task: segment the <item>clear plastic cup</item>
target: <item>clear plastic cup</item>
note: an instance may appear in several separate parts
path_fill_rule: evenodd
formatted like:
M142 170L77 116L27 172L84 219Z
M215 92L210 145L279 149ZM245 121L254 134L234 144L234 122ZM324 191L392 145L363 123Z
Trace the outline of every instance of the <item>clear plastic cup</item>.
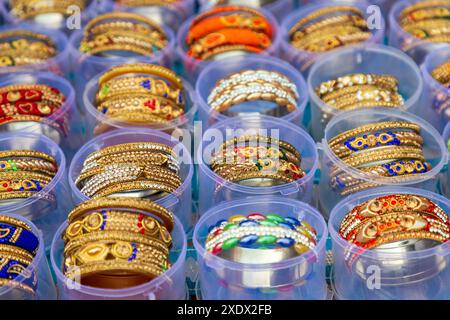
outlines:
M322 82L331 80L345 75L357 73L388 75L394 76L398 81L398 88L399 92L403 97L406 103L400 109L416 113L425 107L419 103L423 88L423 83L420 71L414 61L408 56L399 50L385 46L377 45L375 46L360 46L340 49L326 55L321 58L311 69L307 80L308 90L311 101L311 110L312 118L310 130L316 141L320 141L323 137L326 124L336 115L341 111L329 106L320 99L315 90Z
M419 64L421 64L426 55L440 48L449 45L445 43L433 43L422 40L405 31L400 25L398 21L398 18L401 12L407 7L423 0L403 0L399 1L395 1L395 3L392 7L389 13L389 45L400 49L405 52L415 60Z
M25 291L18 288L8 287L0 287L0 300L52 300L56 299L56 290L46 256L43 236L41 231L30 221L20 216L13 214L7 214L8 216L24 222L30 227L33 234L37 236L40 244L32 263L19 275L14 280L18 283L22 283L29 280L27 275L32 274L36 275L36 287L34 293L25 292Z
M357 181L373 183L386 188L389 186L398 187L410 186L428 190L432 192L438 192L439 182L439 174L443 167L447 162L447 153L446 148L440 135L431 125L422 119L410 113L397 110L382 108L374 108L372 109L358 110L345 112L341 113L332 119L325 129L325 136L319 148L321 149L321 176L319 185L320 205L325 216L327 218L332 209L338 202L344 198L341 194L339 189L331 187L331 171L335 169L339 172L345 173ZM421 129L421 135L424 139L423 150L426 161L432 165L432 169L427 172L415 175L404 181L396 182L388 177L375 177L372 175L366 174L357 169L347 165L335 155L329 146L328 141L340 133L371 123L383 122L384 121L408 121L419 125Z
M24 199L17 199L0 201L0 213L10 215L12 214L19 215L33 222L42 232L44 242L48 249L54 234L56 230L65 219L65 215L72 206L72 201L66 175L66 159L60 147L54 142L45 136L34 133L0 133L0 151L11 150L30 150L43 152L55 158L58 166L58 170L55 176L50 183L34 196Z
M90 138L111 130L124 128L137 127L147 128L160 130L172 135L175 129L185 129L191 131L193 130L194 120L198 108L196 96L193 87L185 80L182 78L185 96L185 114L179 117L162 124L152 124L129 122L118 120L110 117L98 111L95 104L95 100L98 89L98 81L103 73L100 73L90 80L86 85L83 96L82 112L86 115L86 126L87 136Z
M236 60L233 58L229 58L209 64L201 73L196 83L196 93L198 98L199 112L199 118L202 122L203 126L210 125L222 120L228 119L231 117L210 109L207 101L210 93L216 85L218 81L238 72L246 70L264 70L277 72L286 76L296 85L300 96L297 100L297 109L280 117L280 118L298 125L302 123L304 111L308 102L306 83L302 75L299 73L288 64L277 58L259 55L248 55L245 60ZM269 113L279 106L275 102L262 101L252 101L239 104L239 108L236 113L242 110L242 114L245 115L256 113Z
M121 4L114 0L114 9L120 11L126 11L133 12L144 15L160 24L166 25L173 29L173 30L177 30L183 21L184 21L194 14L196 6L195 0L182 0L175 3L166 5L166 6L155 5L132 7L126 6Z
M318 166L318 156L316 144L306 131L284 120L266 116L246 116L248 117L233 118L219 122L212 126L204 133L201 146L197 150L199 185L199 210L200 216L213 206L223 202L265 195L279 195L309 203L313 202L313 190L314 176ZM302 157L301 167L306 174L303 178L290 183L272 186L248 186L230 182L212 171L209 165L209 160L213 152L218 150L222 143L237 136L259 134L282 140L291 144L299 151Z
M83 30L76 30L71 36L69 42L69 49L71 54L72 66L71 70L72 70L76 92L79 97L80 97L78 103L82 104L81 98L87 82L97 75L115 66L127 63L147 63L156 64L171 68L173 62L175 47L175 37L173 32L170 28L163 26L164 31L167 36L168 42L167 46L150 56L133 55L127 56L102 56L88 55L84 54L79 51L80 43L83 37Z
M24 30L41 33L51 38L55 45L58 52L56 56L41 63L32 64L21 66L4 66L0 67L0 75L6 75L12 73L23 72L48 71L63 76L69 72L70 68L69 50L68 45L68 40L65 34L57 30L48 29L41 27L37 30L35 25L28 23L21 23L17 25L6 25L0 27L0 33L15 30Z
M351 5L357 7L364 13L366 18L369 19L368 7L371 5L362 0L337 0L335 1L321 1L303 6L293 12L285 18L281 26L282 39L281 43L282 51L282 57L296 68L303 74L307 76L312 65L317 61L321 61L323 55L331 52L335 52L335 49L326 53L319 53L302 50L296 48L291 45L289 39L289 31L298 21L311 13L315 11L326 7L344 5ZM367 46L378 43L383 43L385 30L385 21L381 16L380 23L380 28L371 29L372 35L367 41L360 43L354 45L367 45Z
M270 12L280 21L290 12L294 9L295 5L295 0L275 0L271 1L251 0L241 1L243 0L230 0L226 3L233 5L243 5L250 6L258 8L264 8ZM199 0L200 6L200 11L204 11L209 9L213 7L217 2L217 0Z
M263 196L223 203L207 211L201 218L195 228L193 238L194 246L197 252L199 267L199 282L202 299L207 300L310 300L327 299L327 288L325 276L325 265L327 230L325 221L318 211L307 204L295 200L272 196ZM247 215L252 213L259 213L264 214L275 213L284 217L294 217L309 224L316 229L319 240L314 250L297 257L275 263L255 264L249 264L234 262L215 255L205 250L205 243L209 227L215 224L220 220L226 220L236 214Z
M68 278L62 273L64 243L61 236L68 225L67 221L61 225L54 237L51 248L50 257L51 265L55 274L58 293L58 299L63 300L186 300L185 266L185 262L187 246L187 241L184 229L180 221L175 217L175 225L172 232L173 244L171 249L169 258L172 264L168 271L147 283L141 285L123 289L102 289L83 285Z
M342 238L339 233L340 224L344 216L356 206L370 199L392 194L414 194L428 198L440 206L448 214L450 210L450 200L444 197L426 190L413 188L395 187L389 187L377 188L351 195L337 204L332 210L328 226L333 245L334 272L334 288L337 299L346 300L425 300L450 299L450 288L446 285L450 276L450 254L448 242L431 248L405 252L382 252L375 250L367 250L351 244Z
M433 51L427 56L421 66L422 75L424 80L424 86L422 108L418 108L418 114L432 124L441 133L446 124L450 119L450 89L433 78L431 74L438 66L450 60L450 45L449 45Z
M75 155L70 165L68 174L72 197L75 205L90 199L80 191L75 183L82 169L85 159L93 152L104 148L110 146L127 143L144 142L151 142L162 143L172 147L178 156L180 167L180 177L183 184L173 193L155 201L165 207L176 215L180 220L187 232L192 228L194 222L194 218L192 214L192 191L193 163L189 152L183 144L173 139L168 135L159 131L141 128L130 128L112 131L98 136L85 144Z
M183 76L192 83L194 83L202 70L209 64L216 60L220 62L223 58L218 57L207 60L199 60L192 57L187 54L187 50L186 37L192 22L195 18L194 16L182 24L177 34L177 48L176 46L177 58L181 61L183 68ZM279 26L274 16L269 12L263 8L260 10L272 26L273 32L273 37L271 46L261 53L276 57L279 55L281 38L280 37ZM238 54L230 53L236 61L242 60L244 62L249 55L240 53Z
M26 132L45 135L51 139L61 147L69 160L83 142L85 138L81 117L76 106L74 89L70 83L65 79L52 73L46 72L36 72L34 73L23 73L13 74L5 76L0 79L0 87L21 84L36 84L47 85L57 89L63 94L66 99L59 109L58 113L45 118L51 123L55 123L65 129L59 130L45 123L28 122L10 125L4 125L0 126L0 132Z

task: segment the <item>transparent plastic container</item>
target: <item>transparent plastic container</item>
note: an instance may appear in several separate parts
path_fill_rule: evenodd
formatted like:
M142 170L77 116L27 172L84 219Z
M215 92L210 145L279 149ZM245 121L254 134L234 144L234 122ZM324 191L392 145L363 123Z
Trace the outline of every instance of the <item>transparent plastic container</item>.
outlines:
M172 135L175 129L185 129L191 131L193 130L194 120L198 107L196 95L190 83L183 79L182 78L185 96L185 114L172 120L168 121L164 124L151 124L128 122L112 118L98 111L95 104L95 100L98 89L98 80L104 73L100 73L90 80L86 85L83 96L82 113L85 114L86 122L86 132L88 137L91 138L107 131L115 129L134 127L140 127L160 130Z
M195 228L193 238L194 246L197 252L199 267L199 276L201 295L203 300L312 300L327 299L327 288L325 276L325 265L327 230L325 221L318 211L305 203L282 197L266 196L223 203L207 211L201 218ZM300 256L276 263L252 264L235 262L212 254L204 249L209 227L215 224L220 220L226 220L236 214L247 215L252 213L259 213L264 214L275 213L284 217L294 217L309 224L316 229L319 239L314 251L310 251Z
M0 27L0 33L3 32L17 30L26 30L43 34L51 38L55 45L58 52L56 56L41 63L31 64L20 66L4 66L0 67L0 75L11 74L9 73L25 72L48 71L64 77L69 72L70 68L69 50L68 45L68 40L65 34L57 30L48 29L41 27L37 30L35 25L28 23L23 23L16 25L7 25Z
M51 13L39 15L31 19L23 20L11 14L9 0L3 0L6 23L13 24L18 24L25 21L28 23L33 24L39 28L44 27L46 28L59 30L69 35L74 30L79 29L78 23L83 24L97 15L105 11L108 7L106 6L107 2L103 0L86 0L87 4L84 10L80 11L81 15L80 17L69 21L68 17L74 17L74 14L64 17L58 14L53 14ZM77 14L79 10L70 12Z
M434 51L427 56L421 66L422 75L424 80L424 86L422 108L420 108L418 114L432 124L441 133L446 124L450 119L450 89L433 78L431 74L438 66L450 60L450 44Z
M213 61L219 61L223 60L223 54L208 60L201 60L191 57L187 53L186 37L192 22L195 17L193 17L182 24L177 34L177 45L176 50L177 54L177 58L182 62L183 76L192 83L194 83L202 70ZM280 46L281 38L278 23L273 15L262 7L261 12L271 24L273 29L273 37L271 46L259 54L265 54L277 57L280 52ZM236 61L245 61L249 54L241 53L229 53L229 56L233 56Z
M339 235L339 229L340 223L344 216L357 205L365 201L382 196L393 194L413 194L426 197L442 207L447 214L450 212L450 199L422 189L398 187L383 187L361 192L348 197L336 205L332 211L328 227L333 244L334 272L334 287L337 298L341 300L433 300L450 298L450 289L446 284L450 276L450 254L448 242L431 248L405 252L382 252L375 250L366 250L350 244ZM351 262L348 257L352 257Z
M0 88L5 86L21 84L36 84L47 85L57 89L63 94L66 100L56 113L46 118L49 123L55 123L64 129L59 130L45 123L28 122L3 125L0 126L0 132L28 132L38 134L42 134L50 138L62 148L69 160L83 142L85 137L82 131L82 122L75 101L75 93L71 84L65 79L52 73L46 72L37 72L35 73L22 73L12 74L5 76L0 79Z
M282 51L282 57L296 68L303 74L307 76L312 65L317 61L321 61L323 55L336 51L334 50L323 53L312 52L298 49L291 45L289 39L289 31L298 21L311 13L315 11L326 7L344 5L351 5L357 7L364 13L366 18L369 19L370 15L367 8L371 5L362 0L337 0L335 1L320 1L303 6L293 12L285 18L281 26L282 39L281 43ZM380 28L371 30L372 36L367 40L361 43L355 44L356 45L364 45L369 46L378 43L383 43L385 31L385 20L380 16ZM345 47L350 47L354 45L350 45Z
M321 175L319 187L320 205L325 216L327 218L332 209L338 202L344 198L338 190L331 187L331 177L330 172L335 168L340 172L347 174L357 181L373 183L386 188L389 186L397 187L410 186L428 190L434 192L438 192L439 182L439 173L447 162L447 153L446 148L440 135L431 125L422 119L410 113L397 110L382 108L374 108L372 109L358 110L341 113L332 119L325 129L325 136L319 147L321 151ZM432 170L411 177L405 181L397 182L393 181L388 177L376 177L366 174L355 168L348 166L333 153L328 144L328 141L340 133L371 123L383 122L384 121L408 121L416 124L421 127L421 135L424 140L423 149L426 161L432 165Z
M444 143L447 147L448 153L449 159L448 157L448 162L447 167L445 171L442 175L441 189L442 193L443 194L450 198L450 120L445 127L443 135Z
M50 183L34 196L24 199L16 199L0 201L0 212L7 215L14 214L19 215L33 222L42 232L46 247L48 250L53 236L56 230L64 220L68 211L72 206L72 201L66 175L66 159L60 147L54 142L48 138L42 135L34 133L18 133L0 133L0 151L9 150L30 150L43 152L55 158L58 166L58 170L55 176Z
M233 118L217 123L206 130L203 136L201 147L198 148L197 153L199 184L199 211L200 215L204 214L207 210L221 202L253 197L258 195L262 196L279 195L312 204L313 198L313 191L314 175L318 167L318 156L316 144L306 131L291 123L280 119L266 116L247 116L238 118ZM212 171L209 165L209 160L212 154L227 140L238 136L259 134L282 140L291 144L299 151L302 157L301 166L306 175L302 178L293 182L274 186L248 186L230 182Z
M31 265L24 271L14 279L18 283L22 283L30 280L25 275L33 274L35 275L37 282L34 293L26 292L18 288L6 287L0 287L0 300L52 300L56 299L56 291L47 259L46 258L44 240L42 235L42 231L37 228L32 222L20 216L12 214L7 214L7 215L24 222L30 227L33 234L37 236L40 244L36 254Z
M121 4L116 1L112 1L115 10L120 11L126 11L133 12L144 15L160 24L163 24L168 26L174 30L178 29L182 22L189 18L190 16L194 15L196 6L195 0L182 0L175 3L164 6L154 5L133 7L127 6Z
M423 88L423 82L419 68L411 58L399 50L385 46L360 46L340 49L326 55L321 58L311 69L307 80L308 90L311 101L311 110L312 118L310 131L317 142L323 138L326 124L341 111L329 106L320 99L315 90L322 82L331 80L345 75L357 73L388 75L394 76L398 81L398 90L405 100L405 104L399 109L417 113L425 107L419 103Z
M420 65L427 54L436 50L437 49L449 45L445 43L433 43L422 40L415 37L411 34L403 29L398 22L398 18L401 12L407 7L423 0L403 0L399 1L395 1L395 3L392 7L389 13L389 46L397 47L409 55Z
M141 285L123 289L102 289L83 285L70 279L66 278L62 271L64 243L61 236L68 225L67 221L61 225L54 237L51 248L50 259L51 263L56 279L56 286L58 290L58 299L63 300L186 300L185 266L185 262L187 247L187 241L184 229L180 221L175 216L175 224L172 232L173 244L171 249L169 258L172 264L171 268L163 274L147 283Z
M299 73L288 64L276 58L259 55L248 55L245 60L236 60L233 58L227 58L221 61L216 61L207 66L201 73L196 83L196 93L198 98L199 112L199 120L202 120L203 126L212 124L231 117L213 110L207 103L209 95L219 81L235 73L247 70L264 70L277 72L288 77L296 86L300 97L297 100L297 109L282 116L280 118L298 125L302 122L305 108L308 102L308 97L306 87L306 83L302 75ZM262 100L245 102L233 107L234 112L238 116L240 112L244 115L259 113L269 113L279 106L276 103Z
M180 165L180 176L182 184L175 193L166 196L156 201L159 204L163 206L172 212L179 218L187 232L192 228L193 224L192 205L192 191L193 163L188 149L181 143L173 139L168 135L159 131L149 129L137 128L130 128L128 129L122 129L113 131L100 135L86 143L75 155L70 165L68 174L72 197L75 205L90 199L80 191L75 183L83 167L83 164L88 155L95 151L100 150L106 147L125 143L146 142L151 142L162 143L172 147L177 154Z
M154 54L150 56L133 55L123 56L102 56L88 55L84 54L79 51L80 43L83 37L83 30L78 30L73 33L70 38L69 43L72 65L71 72L72 70L77 95L80 97L78 102L81 106L82 101L81 100L82 94L88 81L97 75L115 66L127 63L148 63L161 65L170 68L172 67L174 51L175 51L175 37L173 32L170 28L163 26L163 28L167 36L168 42L166 47L158 51Z
M233 5L244 5L258 8L258 9L262 7L270 12L280 21L295 8L295 0L275 0L271 1L251 0L230 0L226 3ZM217 0L199 0L200 6L200 11L204 11L209 9L213 7L217 2Z

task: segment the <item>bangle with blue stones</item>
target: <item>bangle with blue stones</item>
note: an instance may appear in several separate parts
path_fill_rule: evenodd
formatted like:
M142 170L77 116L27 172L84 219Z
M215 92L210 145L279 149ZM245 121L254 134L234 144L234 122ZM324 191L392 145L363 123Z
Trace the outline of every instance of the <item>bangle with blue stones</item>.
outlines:
M34 234L29 226L25 223L17 219L4 215L0 215L0 245L7 245L16 247L25 250L31 254L35 255L38 249L39 245L39 241L38 237Z
M37 278L35 272L27 268L33 263L33 256L27 251L7 245L0 245L0 286L17 288L25 291L31 293L35 292L37 285Z
M299 255L315 248L317 240L317 235L315 230L307 223L299 220L293 217L285 217L275 214L264 214L254 213L247 216L240 215L231 217L227 220L221 220L209 228L208 235L205 246L208 251L215 255L218 255L223 252L238 247L254 249L294 248Z

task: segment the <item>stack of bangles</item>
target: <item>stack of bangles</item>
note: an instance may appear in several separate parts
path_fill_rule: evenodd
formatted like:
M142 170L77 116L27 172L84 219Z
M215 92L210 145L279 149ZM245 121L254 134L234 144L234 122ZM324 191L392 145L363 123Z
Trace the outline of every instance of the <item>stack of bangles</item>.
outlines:
M182 80L171 70L161 66L149 64L129 64L111 68L101 76L98 82L99 88L96 97L96 102L97 110L102 113L111 118L129 122L150 123L161 124L180 117L184 115L185 107L184 90Z
M20 220L4 215L0 215L0 227L1 231L0 244L0 287L14 288L26 294L35 295L38 283L37 276L33 270L27 268L32 264L40 244L38 238L33 232L30 226L26 223Z
M139 143L130 143L111 146L94 152L85 159L80 175L75 182L77 186L83 194L90 198L125 196L139 198L145 198L158 199L168 194L174 194L182 183L179 173L179 164L174 153L172 148L163 144L148 142L141 142Z
M243 136L229 140L219 147L219 151L211 158L210 167L214 172L228 181L244 185L255 186L268 186L279 185L294 182L304 177L305 173L301 168L301 156L294 146L284 141L261 135L253 135L251 136Z
M77 6L81 11L85 9L86 5L86 0L59 0L57 1L39 0L32 1L28 0L10 0L10 13L14 16L23 20L30 19L42 14L57 13L63 16L67 16L70 14L69 9L72 6Z
M293 47L303 50L313 52L326 52L336 48L352 44L363 42L369 39L372 35L368 27L363 11L356 7L350 6L329 6L316 10L299 20L289 31L290 42Z
M363 249L387 252L409 245L417 241L427 241L427 245L422 247L431 247L439 245L450 240L450 225L448 213L431 200L422 196L410 194L392 194L368 200L352 209L342 220L339 231L340 236L351 244L355 245ZM345 259L352 265L361 252L353 253L349 251Z
M450 94L450 60L449 60L435 68L432 72L432 77L437 81L443 85L443 90L436 90L436 99L433 105L436 110L437 110L438 114L444 115L448 120L450 117L450 98L449 100Z
M427 0L425 1L418 2L407 7L400 13L399 19L399 23L402 28L416 38L429 42L440 43L446 43L450 42L450 0Z
M449 60L435 68L432 73L432 77L446 87L450 89L450 60Z
M186 43L188 47L188 55L196 59L202 60L206 60L223 53L234 52L242 52L259 53L267 49L271 46L273 39L273 28L271 24L263 14L257 10L241 6L220 6L197 16L192 22L186 38Z
M22 199L31 197L38 194L41 197L48 197L48 200L54 200L52 195L43 195L39 194L42 189L52 181L58 170L57 161L51 156L42 152L30 150L4 150L0 152L0 200Z
M416 124L405 121L387 121L369 124L341 133L330 140L329 145L332 151L346 166L357 169L361 172L376 179L383 177L392 182L402 182L432 170L431 164L427 163L423 152L423 139L420 133L420 127ZM332 189L337 191L342 195L347 195L378 185L375 183L363 181L344 171L336 166L331 168L330 177L330 182Z
M27 30L13 30L9 31L0 31L0 67L20 66L41 63L53 58L57 55L57 49L52 39L47 35Z
M0 87L0 126L12 123L39 122L54 128L63 135L67 134L68 121L65 116L59 117L56 121L48 118L54 117L60 113L60 109L65 102L65 96L57 89L48 85L38 84L17 84L3 87Z
M320 99L328 105L339 110L348 110L367 107L383 107L396 108L404 105L404 99L398 92L398 82L396 78L388 75L366 74L350 74L321 83L316 89L316 93Z
M260 263L269 263L278 262L298 256L310 251L314 251L318 238L316 230L307 223L299 220L293 217L283 217L277 214L269 214L265 215L258 213L253 213L246 216L240 215L233 216L226 220L221 220L209 228L205 246L207 251L217 256L237 262Z
M138 55L147 56L154 54L167 46L167 37L163 29L153 21L141 15L127 12L113 12L98 16L89 22L84 30L83 38L80 44L80 51L85 54L99 56L121 52L124 52Z
M273 110L273 111L280 115L284 115L297 109L297 102L299 98L297 87L289 78L284 75L274 71L262 70L246 70L232 74L225 78L218 81L208 96L208 104L214 111L226 114L233 114L228 110L241 103L249 101L267 101L272 102L279 107Z
M78 277L81 284L99 288L118 289L140 285L148 282L162 274L170 268L169 254L172 244L172 238L171 233L174 226L173 214L161 206L148 200L138 199L110 198L102 198L81 203L71 211L68 217L68 226L63 234L64 246L64 261L63 272L67 278L74 280Z

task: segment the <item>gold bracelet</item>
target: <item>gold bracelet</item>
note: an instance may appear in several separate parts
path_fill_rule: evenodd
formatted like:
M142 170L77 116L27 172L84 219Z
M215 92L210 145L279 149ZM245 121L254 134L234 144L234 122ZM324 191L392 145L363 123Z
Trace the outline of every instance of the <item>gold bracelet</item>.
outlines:
M425 158L423 154L422 148L413 147L407 146L389 146L361 153L354 154L343 159L342 160L343 162L352 167L358 167L363 165L380 161L386 161L402 159L409 159L414 160L425 161Z
M41 14L52 13L59 13L65 15L69 15L68 11L69 7L74 5L78 7L80 10L84 10L86 5L86 0L73 0L67 1L63 0L53 1L37 1L15 0L11 0L10 3L11 10L10 13L15 16L19 18L24 20L32 18L37 16Z

